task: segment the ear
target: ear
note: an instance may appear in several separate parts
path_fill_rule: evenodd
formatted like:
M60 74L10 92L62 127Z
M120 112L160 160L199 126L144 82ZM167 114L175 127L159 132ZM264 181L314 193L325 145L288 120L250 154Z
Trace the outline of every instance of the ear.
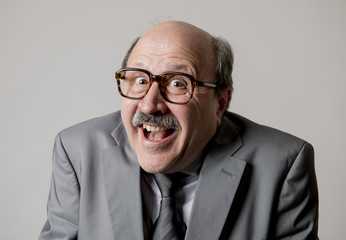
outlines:
M226 111L229 104L231 100L232 92L230 88L228 87L227 87L219 91L217 98L218 96L218 102L217 119L217 125L219 126L221 123L222 118L225 111Z

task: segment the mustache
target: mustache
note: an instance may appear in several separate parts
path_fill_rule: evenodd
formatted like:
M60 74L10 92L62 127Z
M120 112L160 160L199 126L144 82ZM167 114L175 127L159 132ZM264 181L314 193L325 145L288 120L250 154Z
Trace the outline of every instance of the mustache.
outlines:
M149 123L158 126L167 127L165 128L174 129L179 131L181 130L181 126L179 122L176 117L172 114L171 113L160 115L149 115L139 111L134 114L132 121L132 126L137 127L142 123Z

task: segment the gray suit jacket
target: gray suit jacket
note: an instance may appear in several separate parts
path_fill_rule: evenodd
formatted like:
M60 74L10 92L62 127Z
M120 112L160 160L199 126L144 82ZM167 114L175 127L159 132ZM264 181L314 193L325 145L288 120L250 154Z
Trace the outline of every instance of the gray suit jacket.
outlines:
M208 153L202 166L186 235L187 240L197 240L232 239L237 240L254 239L258 240L273 239L317 239L318 197L313 157L313 148L307 142L280 131L259 125L235 114L227 112L215 137L207 146ZM48 203L48 219L38 239L78 239L87 240L91 239L104 240L112 239L131 240L143 240L143 223L140 178L141 169L131 148L119 112L102 117L87 121L67 129L58 134L55 144L53 158L53 169L51 187Z

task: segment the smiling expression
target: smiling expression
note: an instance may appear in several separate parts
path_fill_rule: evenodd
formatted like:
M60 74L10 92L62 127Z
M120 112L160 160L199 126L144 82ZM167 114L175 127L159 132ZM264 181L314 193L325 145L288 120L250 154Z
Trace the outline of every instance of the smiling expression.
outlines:
M155 81L144 98L137 100L122 98L121 113L123 122L132 147L138 158L139 163L145 171L150 172L172 173L183 169L193 162L198 155L214 135L218 126L221 122L222 115L225 109L225 104L220 104L222 97L213 88L197 87L190 102L183 105L170 103L164 100L160 93L158 85ZM189 24L178 22L168 22L155 26L142 36L134 48L128 60L127 67L133 67L145 69L156 75L169 71L182 72L192 75L198 81L215 82L215 64L211 38L209 34ZM144 117L135 122L137 112L145 116L158 116L163 122ZM176 121L175 125L170 125L171 121ZM169 121L164 124L162 119ZM167 120L167 116L172 119Z

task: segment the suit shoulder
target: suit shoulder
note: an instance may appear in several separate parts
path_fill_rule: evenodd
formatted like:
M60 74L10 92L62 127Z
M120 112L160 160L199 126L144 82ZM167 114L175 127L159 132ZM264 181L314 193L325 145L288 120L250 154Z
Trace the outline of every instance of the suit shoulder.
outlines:
M242 147L238 149L234 156L239 159L244 160L252 165L254 171L262 171L269 175L281 173L285 175L298 157L302 152L309 153L309 158L303 159L306 161L313 161L311 157L313 154L313 146L300 138L280 130L259 124L233 113L227 113L226 119L234 125L239 135L238 138L242 143Z
M99 131L97 130L104 131L111 131L121 122L121 118L120 111L118 111L103 116L90 119L79 123L65 129L60 132L63 134L67 134L79 132L90 131Z
M273 151L278 150L280 151L284 149L291 149L300 150L303 145L307 143L306 141L298 137L283 131L267 126L259 124L239 115L232 113L228 112L226 116L237 126L237 130L244 142L244 144L248 144L264 148L269 148Z
M112 139L111 134L113 130L122 124L121 115L119 111L103 116L84 121L82 122L67 128L63 130L59 133L61 137L64 142L74 143L85 143L89 141L97 140L99 143L103 139L105 140Z

